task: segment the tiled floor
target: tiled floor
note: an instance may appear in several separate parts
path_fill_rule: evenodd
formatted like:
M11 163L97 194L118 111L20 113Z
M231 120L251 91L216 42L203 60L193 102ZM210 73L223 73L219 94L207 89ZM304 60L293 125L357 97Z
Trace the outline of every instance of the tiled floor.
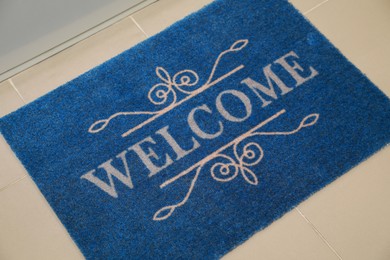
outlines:
M258 233L245 243L227 255L224 259L280 259L319 260L323 259L386 260L390 259L390 147L387 147L319 192L264 230ZM0 117L41 96L58 86L161 30L177 20L211 2L211 0L161 0L156 3L115 24L101 32L44 61L0 84ZM1 136L0 138L0 259L84 259L49 206ZM360 69L390 97L390 1L384 0L290 0L318 28Z

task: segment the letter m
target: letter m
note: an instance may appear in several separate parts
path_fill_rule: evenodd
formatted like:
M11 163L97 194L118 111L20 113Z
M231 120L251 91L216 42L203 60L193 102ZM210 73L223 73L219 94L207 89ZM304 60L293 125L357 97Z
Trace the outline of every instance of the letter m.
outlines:
M93 170L85 174L80 177L81 179L85 179L89 181L111 196L117 199L118 195L114 183L113 176L118 180L131 189L133 188L133 184L131 178L126 158L127 151L124 151L116 156L116 158L120 158L122 160L125 170L126 174L122 173L111 164L113 160L111 159L98 166L98 169L103 169L106 173L110 184L108 184L95 176L96 170Z
M278 97L274 89L273 81L275 84L276 82L277 87L279 87L281 94L282 95L286 94L292 90L292 88L287 87L285 83L273 72L271 68L271 64L270 64L263 68L263 73L267 81L268 85L268 87L259 83L248 77L248 78L244 79L241 83L246 85L259 97L263 104L262 107L264 107L273 102L265 99L264 99L262 95L265 95L271 98L276 100Z

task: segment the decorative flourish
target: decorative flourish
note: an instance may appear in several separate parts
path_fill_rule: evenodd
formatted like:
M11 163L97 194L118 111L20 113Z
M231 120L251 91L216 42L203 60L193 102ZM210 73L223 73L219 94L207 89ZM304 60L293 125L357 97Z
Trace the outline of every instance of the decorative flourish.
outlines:
M166 206L158 210L153 216L153 220L158 221L164 220L170 217L176 209L184 205L188 200L192 192L200 174L205 167L207 165L211 163L210 172L211 176L215 181L222 182L230 182L240 175L248 184L256 186L259 182L257 175L249 168L260 163L263 158L264 154L262 147L256 141L251 141L245 144L245 141L252 137L268 135L291 135L300 131L301 129L312 126L318 122L319 114L313 113L303 118L298 127L292 131L278 132L262 132L258 130L262 127L286 112L282 109L281 111L261 123L247 132L203 159L196 164L159 186L162 188L172 183L195 170L195 174L192 180L188 191L183 199L178 203ZM230 147L232 147L234 156L230 156L223 152Z
M243 39L235 42L226 50L219 54L214 64L211 72L206 82L201 87L196 87L199 81L199 76L195 71L187 69L177 72L172 78L170 75L163 67L157 67L155 71L157 76L162 82L152 86L148 93L148 98L151 103L157 106L164 105L162 109L155 111L144 111L122 112L116 113L105 119L98 120L92 124L88 130L89 133L97 133L105 129L112 120L120 116L150 115L154 115L142 123L122 134L124 138L136 130L139 129L175 107L199 94L205 90L240 70L245 67L242 64L231 71L214 80L214 76L221 59L225 55L232 52L237 52L243 49L248 43L248 39ZM179 101L176 93L180 92L188 96Z

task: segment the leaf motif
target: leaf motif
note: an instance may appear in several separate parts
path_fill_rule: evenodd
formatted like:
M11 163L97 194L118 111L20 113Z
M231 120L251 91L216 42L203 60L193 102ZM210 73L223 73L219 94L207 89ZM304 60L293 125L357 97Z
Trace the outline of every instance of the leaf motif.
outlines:
M156 67L156 74L161 80L170 85L171 84L172 84L170 75L169 74L163 67Z
M243 49L248 43L248 40L240 40L236 41L230 48L230 51L239 51Z
M176 206L172 206L172 205L170 206L166 206L162 208L155 213L153 217L153 220L158 221L164 220L170 217L175 210L176 208Z
M258 183L258 179L256 175L249 169L245 167L244 166L241 170L242 175L246 182L247 182L252 185L257 185Z
M308 127L313 125L317 122L319 118L319 114L312 114L310 115L305 117L301 122L299 128Z
M88 130L91 133L97 133L104 129L107 126L109 122L109 120L105 119L103 120L96 121L94 124L92 124Z

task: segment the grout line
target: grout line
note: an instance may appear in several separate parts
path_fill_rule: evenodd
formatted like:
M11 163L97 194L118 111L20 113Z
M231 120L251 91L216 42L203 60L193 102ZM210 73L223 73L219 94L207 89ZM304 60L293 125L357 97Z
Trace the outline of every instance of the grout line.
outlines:
M311 12L319 7L329 1L330 0L326 0L320 3L308 10L303 13L305 15Z
M323 241L337 257L341 260L343 260L341 256L331 245L323 235L314 225L298 208L299 207L295 207L295 209L304 219L311 227L315 232Z
M130 16L130 15L139 11L158 1L159 0L144 0L144 1L121 12L111 17L72 37L43 52L38 54L31 58L5 71L0 73L0 81L4 81L9 78L32 67L41 62L48 59L69 48L75 45L81 41L86 39L113 25L125 19Z
M134 18L132 14L130 17L130 18L135 24L140 31L148 38L149 38L149 36L138 23Z
M16 87L11 78L8 79L8 80L11 85L13 88L17 93L20 98L23 102L25 104L27 104L26 100L25 100L19 91Z
M1 188L0 187L0 192L1 192L14 185L15 184L16 184L28 176L27 175L26 173L25 175L14 181Z

